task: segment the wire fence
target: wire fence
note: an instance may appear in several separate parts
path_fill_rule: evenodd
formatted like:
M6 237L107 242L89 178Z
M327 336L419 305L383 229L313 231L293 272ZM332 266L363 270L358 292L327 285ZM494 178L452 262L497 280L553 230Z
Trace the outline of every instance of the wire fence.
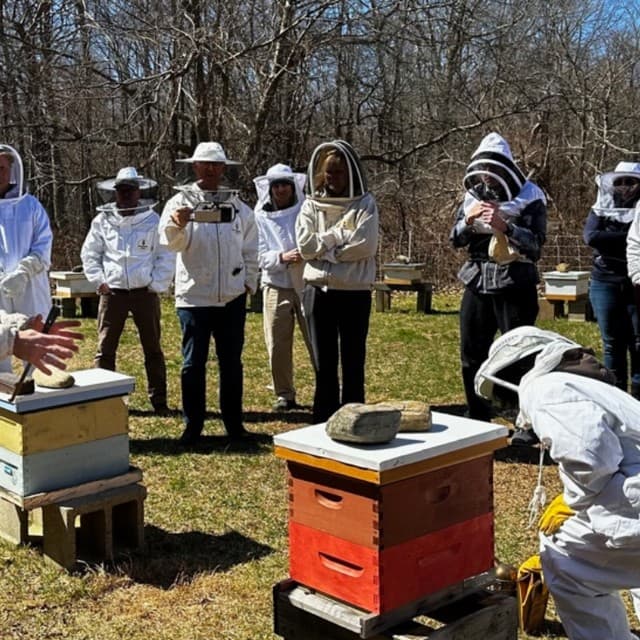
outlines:
M424 263L426 278L433 283L435 287L441 290L462 287L456 275L466 256L465 250L456 250L452 248L447 240L437 240L426 244L420 251L414 253L411 258L412 262ZM592 249L585 245L581 235L554 235L548 236L538 266L539 272L553 271L559 263L567 263L570 270L589 271L591 267ZM394 255L385 255L382 251L379 257L379 268L381 272L383 264L394 261ZM382 280L382 272L378 275Z

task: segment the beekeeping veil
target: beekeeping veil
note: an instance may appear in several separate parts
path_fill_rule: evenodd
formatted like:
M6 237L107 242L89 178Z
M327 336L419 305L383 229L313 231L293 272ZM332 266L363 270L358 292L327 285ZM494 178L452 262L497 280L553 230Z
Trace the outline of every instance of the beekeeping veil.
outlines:
M309 194L315 199L320 198L324 200L339 200L343 198L331 198L324 193L322 181L322 173L325 162L329 155L337 150L346 160L349 176L349 186L348 195L343 199L353 199L362 195L367 192L367 181L358 155L350 144L342 140L335 140L318 145L313 152L309 163L307 187Z
M0 204L4 204L14 202L24 197L27 193L24 177L24 173L22 159L16 150L11 146L4 144L0 144L0 154L7 155L10 159L10 186L4 197L0 199Z
M581 346L576 343L554 332L543 330L533 326L521 326L506 333L495 340L490 348L488 357L479 369L475 377L475 390L478 395L492 402L502 395L494 388L497 385L517 394L520 386L531 379L535 371L537 376L552 370L559 364L564 351ZM551 349L552 356L540 361L540 353L547 348Z
M509 146L505 139L496 132L492 132L484 138L472 156L471 161L467 167L463 182L466 190L477 200L484 201L507 202L514 200L519 194L526 181L526 177L515 163Z
M97 207L98 211L107 210L115 210L113 206L115 202L116 186L120 184L128 184L132 186L137 186L140 191L140 199L138 205L139 209L152 207L156 205L158 201L158 184L155 180L145 177L137 172L136 168L132 167L125 167L120 169L115 177L101 181L96 184L96 189L102 204Z
M263 206L270 201L271 197L270 189L273 184L279 182L287 182L291 183L294 189L295 197L295 202L292 206L301 204L304 198L304 187L306 180L306 175L303 173L296 173L287 165L279 163L269 168L265 175L257 177L253 180L258 198L258 205ZM291 208L290 206L287 211Z
M178 174L176 178L177 184L172 188L182 193L192 208L203 202L221 204L238 195L238 190L222 184L216 191L201 190L195 183L196 177L192 172L193 164L197 162L212 162L225 164L225 177L229 178L229 172L237 172L240 162L229 159L223 146L217 142L200 142L196 147L190 157L177 159Z
M596 215L610 218L623 223L631 223L633 219L636 205L640 197L640 163L630 162L620 162L613 172L604 173L596 177L596 183L598 190L596 201L592 208Z

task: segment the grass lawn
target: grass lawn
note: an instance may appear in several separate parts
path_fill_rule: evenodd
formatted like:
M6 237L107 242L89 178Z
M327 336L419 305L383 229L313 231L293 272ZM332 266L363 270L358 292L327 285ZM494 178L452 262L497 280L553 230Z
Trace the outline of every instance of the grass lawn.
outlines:
M136 377L138 384L130 399L131 462L142 469L148 492L145 517L146 553L120 557L114 566L88 566L85 571L71 575L48 566L34 547L15 548L0 541L0 638L58 638L116 640L272 639L271 586L287 576L286 492L284 463L273 456L271 436L309 423L314 377L298 339L297 358L298 401L304 405L303 410L275 416L270 409L273 400L259 314L248 314L244 357L245 377L244 400L247 429L264 435L256 447L245 450L227 448L217 410L217 371L212 359L208 379L208 407L212 413L205 426L206 442L193 453L178 449L175 442L182 430L180 417L156 418L149 413L141 349L133 323L129 322L119 352L119 370ZM425 400L433 406L459 405L463 402L458 353L458 297L434 295L434 315L417 315L413 296L394 294L392 312L371 314L367 376L368 401L395 399ZM527 528L527 509L538 471L536 463L495 461L496 556L505 562L518 563L537 550L536 531ZM180 407L180 332L171 299L164 300L164 344L170 383L170 406ZM596 324L561 320L539 323L600 350L600 340ZM82 320L86 339L72 369L90 368L96 343L95 319ZM543 474L550 498L559 488L556 468L548 466ZM562 636L551 606L547 609L548 638Z

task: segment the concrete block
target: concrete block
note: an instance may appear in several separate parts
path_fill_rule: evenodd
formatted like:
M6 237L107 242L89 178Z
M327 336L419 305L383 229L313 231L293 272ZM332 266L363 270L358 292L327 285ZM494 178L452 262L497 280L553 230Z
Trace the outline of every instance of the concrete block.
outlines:
M73 569L78 559L83 556L93 559L112 561L116 546L126 546L132 548L139 548L143 545L144 509L144 502L147 492L142 484L132 484L61 503L43 506L43 552L47 560L66 569Z
M0 499L0 537L14 544L22 544L27 541L28 531L28 521L27 512L11 502Z

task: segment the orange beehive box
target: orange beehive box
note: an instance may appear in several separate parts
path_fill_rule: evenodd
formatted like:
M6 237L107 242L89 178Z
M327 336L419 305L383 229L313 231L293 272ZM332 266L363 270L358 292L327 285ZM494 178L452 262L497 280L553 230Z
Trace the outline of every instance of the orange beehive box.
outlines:
M492 569L494 557L492 468L493 450L505 446L507 429L502 426L434 412L431 430L418 433L401 433L390 442L382 445L351 445L334 441L326 435L324 423L274 436L276 454L287 461L289 473L289 497L290 575L297 583L376 614L385 613Z
M385 549L377 550L349 542L321 531L293 522L289 523L290 577L299 583L342 601L376 614L387 612L491 569L494 559L493 514L487 513Z
M386 548L447 527L458 522L491 512L493 508L492 492L493 462L492 456L486 456L427 472L418 476L383 485L373 484L292 462L288 463L289 473L289 516L292 521L370 548Z

